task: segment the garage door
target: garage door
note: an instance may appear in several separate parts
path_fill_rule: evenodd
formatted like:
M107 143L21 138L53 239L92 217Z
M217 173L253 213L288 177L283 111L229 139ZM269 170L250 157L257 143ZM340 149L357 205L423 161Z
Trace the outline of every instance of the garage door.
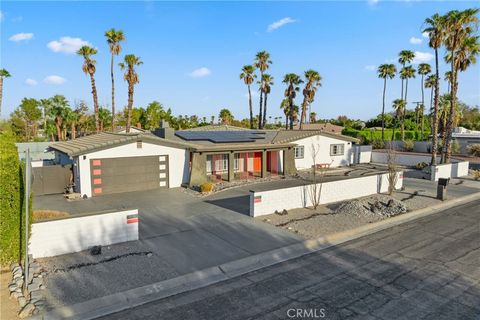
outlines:
M90 159L91 171L92 194L95 196L106 194L164 188L168 188L168 155L162 155L158 156L132 157L99 159Z

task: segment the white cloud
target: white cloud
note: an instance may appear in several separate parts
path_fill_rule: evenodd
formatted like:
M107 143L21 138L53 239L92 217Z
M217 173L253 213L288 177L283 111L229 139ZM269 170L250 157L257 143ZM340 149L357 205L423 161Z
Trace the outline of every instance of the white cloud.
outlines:
M36 80L28 78L28 79L25 80L25 84L29 85L30 86L35 86L39 83Z
M60 85L66 82L66 79L60 76L56 75L50 75L52 76L47 76L43 81L44 83L49 84Z
M198 78L208 76L211 74L211 70L206 67L203 67L196 69L192 71L189 75L194 78Z
M412 44L421 44L423 40L419 38L413 37L411 37L409 41Z
M29 40L33 38L34 36L34 34L32 33L20 33L13 35L8 39L11 41L17 42Z
M293 23L297 21L289 17L284 17L286 18L281 19L270 24L267 29L267 32L271 32L287 24Z
M58 41L56 40L52 41L47 44L47 47L53 51L54 52L60 52L70 54L77 53L75 52L83 46L93 46L87 41L83 40L80 38L75 38L67 36L63 37L61 37Z
M428 52L423 52L415 51L415 56L412 62L414 64L425 63L433 59L434 58L433 54L432 54Z
M367 1L370 6L374 6L378 4L379 0L369 0Z
M366 70L371 71L375 71L376 67L375 65L366 65L365 68Z
M422 35L424 38L429 38L429 33L427 32L423 32Z

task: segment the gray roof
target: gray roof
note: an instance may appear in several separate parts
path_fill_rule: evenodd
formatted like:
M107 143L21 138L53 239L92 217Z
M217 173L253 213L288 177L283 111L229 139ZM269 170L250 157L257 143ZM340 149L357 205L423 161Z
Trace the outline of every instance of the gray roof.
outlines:
M30 155L31 159L36 161L41 160L51 160L55 158L54 152L48 151L48 148L51 144L51 142L24 142L20 143L16 143L16 144L20 159L25 159L25 151L30 148Z
M277 131L277 135L273 138L272 143L279 143L294 142L294 141L306 138L317 135L319 135L335 139L351 142L359 142L359 140L355 138L339 134L331 133L320 130L281 130Z
M219 125L209 125L192 128L181 130L184 131L250 131L251 129L240 127L235 126L218 124Z

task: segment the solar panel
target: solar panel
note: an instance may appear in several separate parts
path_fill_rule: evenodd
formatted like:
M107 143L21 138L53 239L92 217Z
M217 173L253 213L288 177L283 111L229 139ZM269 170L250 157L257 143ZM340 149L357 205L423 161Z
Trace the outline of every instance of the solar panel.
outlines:
M185 140L190 141L209 141L215 143L222 143L245 142L255 142L256 140L265 139L265 132L259 131L179 131L174 133L179 137Z

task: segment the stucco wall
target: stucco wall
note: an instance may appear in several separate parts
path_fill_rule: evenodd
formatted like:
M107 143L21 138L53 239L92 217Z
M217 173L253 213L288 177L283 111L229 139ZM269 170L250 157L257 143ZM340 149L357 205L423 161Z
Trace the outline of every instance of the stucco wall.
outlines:
M429 164L431 160L431 156L427 154L424 155L420 154L413 154L395 153L395 161L398 165L409 166L414 166L418 163L424 162ZM372 151L371 158L371 163L381 163L386 164L388 161L388 153L384 151ZM437 164L441 160L437 156Z
M188 183L189 175L189 153L184 149L170 147L157 145L144 142L142 144L142 148L137 148L137 143L135 142L129 144L116 147L91 153L78 157L78 163L80 175L80 191L83 196L85 194L89 197L91 197L90 159L103 159L108 158L131 157L146 156L165 155L169 155L169 187L180 187L182 183Z
M273 213L276 210L280 211L312 206L311 196L312 192L311 185L302 186L258 192L250 191L250 216L254 217ZM329 182L323 183L321 187L320 199L320 203L324 204L367 196L372 194L388 192L388 173L376 175ZM396 189L400 189L403 185L403 172L397 172L398 179L396 185Z
M319 150L319 151L316 157L316 163L319 164L331 163L330 167L346 166L350 165L353 154L352 151L352 143L341 140L319 135L297 140L291 142L304 147L304 155L303 159L295 159L295 165L297 169L307 169L311 168L313 164L312 149L312 145ZM332 156L330 154L330 144L344 144L344 155Z
M468 175L469 161L463 161L461 162L454 162L447 164L443 164L437 165L432 167L431 174L431 181L438 181L439 178L453 178L460 177Z
M131 210L72 218L33 223L31 229L31 236L29 244L29 253L33 255L33 258L46 257L81 251L95 245L108 245L121 242L138 240L138 210Z

